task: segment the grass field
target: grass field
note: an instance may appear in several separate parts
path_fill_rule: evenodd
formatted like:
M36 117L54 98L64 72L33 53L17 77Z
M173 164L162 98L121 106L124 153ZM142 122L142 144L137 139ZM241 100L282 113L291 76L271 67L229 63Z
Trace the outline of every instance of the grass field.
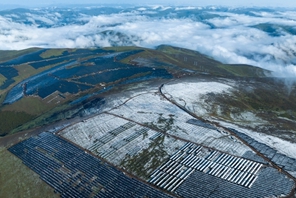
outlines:
M16 133L20 131L31 129L36 127L44 125L48 125L56 121L65 119L67 116L71 117L72 113L69 109L69 111L65 111L68 107L68 105L60 105L62 106L58 106L50 110L34 119L32 119L20 126L9 132L12 134Z
M40 57L45 58L43 59L48 58L49 58L57 56L61 56L63 53L64 51L65 53L66 49L50 49L46 51L41 54Z
M266 74L270 75L270 72L268 71L264 71L263 69L254 67L249 65L229 65L223 64L225 65L220 64L222 65L218 65L218 67L223 69L232 74L236 76L243 77L256 77L265 76Z
M55 194L53 189L40 179L38 174L37 174L24 165L20 159L15 156L5 149L0 147L0 157L1 161L0 166L0 197L3 198L41 198L39 197L46 198L55 198L59 197L58 194Z
M0 86L5 82L6 78L1 74L0 75Z
M29 65L23 64L24 65L20 65L13 67L18 70L19 76L15 77L16 82L18 82L27 78L36 74L40 72L41 71L36 70L36 69Z
M14 68L18 70L19 75L13 79L17 82L14 84L16 84L21 81L27 78L42 72L51 68L59 64L61 63L59 63L57 64L49 65L36 69L29 65L24 64L22 65L18 65L14 67Z
M12 130L19 126L20 126L29 121L33 119L36 116L33 116L24 112L5 111L0 111L0 137L2 134L2 136L7 134Z
M47 111L54 107L54 105L46 104L43 102L41 98L37 97L25 97L21 99L10 105L5 106L2 110L7 111L20 111L25 112L31 115L39 115L46 112Z

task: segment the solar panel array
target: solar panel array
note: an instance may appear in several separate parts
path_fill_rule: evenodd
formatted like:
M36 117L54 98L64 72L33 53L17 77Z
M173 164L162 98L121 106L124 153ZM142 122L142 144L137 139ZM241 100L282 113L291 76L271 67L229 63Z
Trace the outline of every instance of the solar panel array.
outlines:
M194 119L189 119L187 122L187 123L202 127L214 130L216 130L218 129L210 124L204 122L200 120Z
M60 138L50 133L45 132L36 137L30 138L9 148L9 151L19 157L23 162L27 166L40 175L41 179L54 188L57 193L60 193L61 197L143 197L172 197L148 185L133 178L128 177L122 172L112 166L105 163L99 159L85 152L79 148Z
M130 122L127 123L105 134L101 137L99 138L97 142L92 145L87 149L91 151L91 152L98 153L97 150L97 149L101 147L116 137L116 136L130 128L131 128L137 124Z
M265 167L260 171L260 175L251 188L247 188L230 182L226 182L221 178L210 175L203 172L197 171L190 175L186 181L181 184L179 188L175 192L181 197L208 198L227 197L252 198L256 197L260 198L267 197L284 197L290 193L293 188L294 184L293 180L286 178L284 174L282 174L275 169L270 167Z
M196 145L192 143L185 143L176 153L172 155L168 161L157 169L150 177L149 182L161 188L171 191L173 191L177 189L179 185L181 185L193 172L198 171L203 172L233 183L246 187L250 188L254 183L258 177L258 173L263 166L263 164L253 161L246 159L241 158L224 153L222 153L216 150L208 151L201 146Z
M277 152L276 150L265 144L257 141L249 136L234 129L229 128L229 130L230 130L235 133L253 147L257 150L262 154L268 158L279 166L288 171L292 171L295 172L296 170L296 159L290 157L283 154Z

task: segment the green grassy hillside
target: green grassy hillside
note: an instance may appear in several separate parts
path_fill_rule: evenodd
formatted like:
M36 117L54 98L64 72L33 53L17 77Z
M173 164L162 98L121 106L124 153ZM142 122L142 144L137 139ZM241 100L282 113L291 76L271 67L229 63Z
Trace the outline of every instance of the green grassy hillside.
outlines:
M208 73L212 75L219 76L229 76L250 77L263 77L270 76L270 71L262 69L263 68L255 67L250 65L228 64L224 64L196 51L189 50L187 49L174 47L170 46L162 45L157 48L157 52L158 51L162 52L171 57L174 61L178 62L178 66L199 72L203 72Z

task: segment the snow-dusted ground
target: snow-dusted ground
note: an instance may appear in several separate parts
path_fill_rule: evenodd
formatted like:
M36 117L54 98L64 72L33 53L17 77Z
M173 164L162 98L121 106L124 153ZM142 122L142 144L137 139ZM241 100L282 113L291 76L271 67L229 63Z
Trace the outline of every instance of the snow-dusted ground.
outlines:
M119 166L126 156L127 155L131 155L131 156L135 155L139 153L143 150L149 147L149 145L151 142L151 140L149 138L155 134L155 131L150 130L147 132L147 136L148 138L143 138L143 136L139 136L137 139L133 140L131 144L123 147L112 155L106 158L114 164ZM108 150L108 146L110 147L111 144L107 145L105 145L103 146L105 147L100 150L103 151L103 149L107 151ZM118 141L119 137L117 140ZM134 127L133 129L135 129Z
M250 148L245 145L237 139L228 133L203 127L197 126L183 122L178 121L174 124L176 124L180 130L174 131L169 131L169 133L190 141L192 141L205 146L217 149L218 150L223 151L230 154L238 156L242 156L246 151L250 151Z
M249 126L256 126L261 124L265 124L268 123L268 122L260 118L253 113L251 112L238 112L240 113L232 114L231 112L230 116L235 122L236 123L248 123Z
M177 107L173 105L169 102L163 99L160 95L152 93L146 93L133 98L126 103L124 105L110 111L111 112L118 115L134 120L141 123L150 122L152 122L156 124L158 121L159 115L164 115L167 119L170 115L174 115L174 118L177 119L182 120L186 120L190 118L187 113L184 112Z
M67 139L68 139L79 145L84 148L88 148L91 144L92 145L95 140L98 139L105 134L110 131L128 122L128 121L119 118L111 115L105 114L101 114L99 115L81 122L79 122L61 131L60 134Z
M188 109L188 110L205 119L218 122L223 126L236 129L236 130L245 134L257 141L265 144L276 150L278 152L296 160L296 144L287 141L273 136L241 128L236 125L244 126L246 124L254 128L263 124L269 124L268 121L262 119L255 115L254 113L245 111L245 112L230 113L230 117L233 121L232 124L224 122L222 122L220 116L224 117L221 110L222 104L214 105L211 103L207 103L206 99L210 97L215 97L215 94L230 94L237 89L237 86L230 81L217 80L216 82L172 82L163 86L162 91L167 97ZM222 150L235 155L239 155L250 149L249 147L243 144L235 138L228 135L219 137L216 133L213 139L210 135L203 135L204 139L198 139L198 133L202 133L198 130L196 131L185 127L182 123L177 125L186 130L184 131L190 132L185 139L192 140L201 144L206 145L219 150ZM186 135L178 130L178 136L183 137ZM212 110L216 111L217 117L213 117ZM296 172L289 171L295 178ZM230 145L229 149L224 145Z
M169 134L206 146L234 155L241 156L250 149L235 138L212 129L197 126L186 123L186 121L193 118L185 112L166 100L159 94L157 93L157 89L154 91L139 94L126 102L125 104L111 110L111 113L124 117L145 125L154 127ZM183 94L189 94L191 88L195 88L199 87L201 97L203 93L210 93L206 90L202 90L211 87L215 87L216 93L226 91L232 87L218 83L214 83L209 86L203 81L200 86L196 86L195 83L189 83L186 89L182 86ZM118 100L113 103L119 104ZM193 96L192 100L194 100ZM119 99L123 101L125 100Z
M236 125L229 123L221 121L219 121L215 120L218 122L223 126L236 129L237 130L240 132L244 133L252 138L273 148L278 151L278 152L286 155L292 158L296 159L296 144L286 141L277 137L261 133L256 132L248 129L245 129Z
M232 128L238 131L247 135L257 141L261 143L263 143L269 146L274 149L279 153L283 154L291 158L296 159L296 144L287 141L273 136L262 133L260 133L247 129L237 126L237 125L221 121L219 121L215 120L215 121L220 123L221 126ZM296 178L296 172L290 171L288 171L292 176Z
M233 87L227 84L226 84L219 82L183 82L179 83L173 82L174 83L167 84L163 86L162 91L168 98L170 98L174 100L179 104L185 107L199 116L207 116L208 114L208 110L206 109L211 109L205 101L204 96L207 94L213 93L216 94L220 94L225 93L230 94ZM228 83L231 84L233 83Z
M232 88L231 86L218 82L186 82L182 83L164 85L161 91L171 94L175 97L180 98L187 96L186 99L189 99L190 102L194 101L202 95L209 93L218 93L229 92Z
M208 113L206 107L207 105L203 99L203 95L210 93L226 93L231 94L231 91L235 89L235 86L232 87L229 82L225 83L219 82L185 82L183 83L171 83L167 85L163 86L162 91L178 103L182 105L186 103L185 107L189 110L193 112L202 117ZM277 150L281 153L285 154L296 159L296 145L294 144L276 137L269 135L248 130L239 128L239 130L253 138L258 141L264 143ZM251 122L254 124L257 122L261 123L266 122L255 115L251 112L241 112L237 115L230 114L237 123L244 122ZM223 125L234 128L238 128L236 125L224 122L218 121ZM213 117L207 117L207 119L213 119Z
M146 92L141 90L126 92L124 94L107 101L104 110L114 114L134 121L159 130L183 139L190 141L234 155L241 156L250 149L235 138L224 132L194 125L187 123L186 122L193 117L163 98L157 91L158 91L157 87L150 87ZM101 114L92 118L76 124L62 131L61 134L66 138L85 148L90 148L94 142L108 132L128 122L126 120L107 114ZM205 93L210 93L206 89L210 87L215 87L215 93L219 93L231 89L229 85L224 86L220 83L213 83L207 86L205 82L199 82L202 84L197 86L193 83L188 83L187 90L182 88L184 94L189 94L191 88L197 88L200 90L199 95L201 96ZM111 141L99 149L97 153L102 155L113 144L120 139L130 135L127 130ZM130 153L134 148L125 147L112 156L114 159L112 163L119 164L124 157L123 153ZM139 138L134 141L134 147L147 148L150 141L142 140ZM168 145L168 153L171 153ZM148 133L149 133L154 130L149 130ZM130 131L135 130L133 127Z
M155 160L163 163L188 141L204 146L204 151L211 152L215 149L222 152L241 157L248 151L252 151L249 147L241 142L221 127L216 129L205 125L194 125L186 122L194 118L162 97L158 92L158 87L153 86L146 89L128 90L126 92L105 98L107 102L99 109L115 115L103 113L75 124L61 131L60 134L64 137L112 163L143 179L152 174L158 166L155 166ZM170 98L174 99L178 103L183 105L188 109L200 116L213 121L218 121L209 114L207 105L211 105L205 103L205 95L216 94L231 93L235 86L230 82L223 83L222 82L190 82L178 83L174 82L164 86L162 91ZM296 158L296 149L294 145L274 137L239 128L233 124L223 122L219 122L222 126L234 128L248 135L258 141L266 144L284 154L291 157ZM131 127L123 131L104 143L103 139L109 135L111 131L132 122ZM240 118L242 121L246 119L256 121L256 116L248 112L243 112ZM127 139L143 129L147 130L132 140L126 143ZM139 175L135 167L146 173L146 176ZM155 145L156 138L158 135L163 139ZM144 157L148 157L148 162L142 163ZM155 153L162 153L160 157ZM169 134L164 136L163 132ZM214 148L209 150L207 147Z
M213 113L220 117L224 117L224 114L222 110L224 104L218 103L218 102L214 104L207 102L207 99L213 97L217 94L226 94L231 96L233 91L239 91L237 86L234 81L230 80L222 79L216 79L216 81L208 81L206 82L202 81L198 81L192 82L192 80L178 81L174 81L164 85L162 91L167 97L174 101L183 106L190 111L196 114L196 115L205 119L211 119ZM255 127L259 125L265 124L268 122L256 116L253 112L244 112L230 113L230 117L234 123L246 123L250 126Z
M158 132L133 123L132 127L126 129L114 136L111 136L111 139L106 142L102 144L100 141L110 134L109 132L115 129L128 123L132 123L124 119L111 115L103 113L94 117L75 124L61 131L59 134L71 141L101 157L104 158L113 164L122 168L122 163L128 155L132 157L140 153L145 149L151 146L151 143L156 140L155 136L156 138L162 136L163 140L161 144L155 146L162 146L163 150L166 154L162 157L164 160L173 154L182 146L187 142L185 142L172 137L166 136ZM126 140L137 133L143 129L146 129L146 131L130 141ZM143 165L151 172L155 171L148 168L152 165L148 163ZM98 142L101 146L95 146Z
M223 134L215 130L205 128L196 126L186 123L192 117L180 109L164 99L157 92L157 87L150 87L145 90L140 89L136 91L132 90L113 98L109 98L104 110L109 111L114 114L127 118L139 123L159 129L175 136L223 151L231 154L240 156L246 151L250 149L239 141L228 134ZM168 96L172 98L180 104L184 104L188 109L201 116L205 113L207 104L204 102L203 97L205 94L214 93L218 94L226 93L231 94L231 90L235 89L232 81L225 82L185 82L179 83L173 82L163 86L162 91ZM90 146L95 140L105 133L127 122L128 121L106 114L101 115L76 124L66 129L62 132L63 136L86 148ZM276 137L244 129L238 129L258 141L266 144L275 149L279 152L296 159L296 145ZM242 112L240 117L236 119L258 121L255 115L250 112ZM238 128L237 126L220 121L220 123L227 127ZM82 135L77 136L77 132L81 132ZM214 119L211 116L207 119Z

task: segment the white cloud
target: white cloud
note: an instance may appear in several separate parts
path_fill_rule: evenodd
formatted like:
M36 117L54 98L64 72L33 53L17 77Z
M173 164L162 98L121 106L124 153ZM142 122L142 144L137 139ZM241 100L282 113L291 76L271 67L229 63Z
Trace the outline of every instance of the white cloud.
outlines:
M138 8L137 10L142 11L146 11L147 9L148 8L140 7L142 8Z
M282 36L274 37L263 31L250 27L256 25L264 23L276 24L293 28L296 26L296 12L292 11L270 12L253 11L257 16L245 14L238 14L234 11L224 12L216 12L203 10L192 7L178 7L174 8L161 6L155 6L151 7L140 7L128 12L121 11L116 14L108 14L92 16L85 13L77 13L78 18L67 18L62 12L45 10L45 11L39 10L33 14L31 13L26 14L27 21L32 21L31 25L25 24L16 17L18 13L14 13L14 17L10 16L0 16L0 49L21 49L31 47L64 48L70 48L79 47L79 48L96 46L103 47L113 45L136 45L153 48L161 44L167 44L197 50L225 63L232 63L251 64L275 71L276 75L283 76L296 76L295 68L296 58L296 36L282 31ZM203 20L196 20L195 17L200 17L194 12L199 11L206 16L212 14L218 15L222 17L213 17ZM189 12L188 17L182 15L181 18L176 17L185 10ZM50 28L40 27L40 21L50 26ZM65 17L71 22L66 24L64 23ZM212 23L216 28L210 28Z
M200 7L197 7L189 6L187 7L179 7L175 8L176 11L183 10L191 10L200 9Z
M283 18L283 15L279 15L275 13L262 14L262 12L260 17L256 17L243 14L238 14L226 12L211 12L212 14L216 14L224 17L226 17L222 19L220 18L216 18L208 20L207 21L212 23L217 27L225 27L241 25L244 26L250 26L262 23L269 23L283 25L295 26L296 25L296 21L292 19L287 18ZM290 16L293 14L291 13L288 15Z
M30 21L34 24L35 24L37 20L38 20L45 23L49 25L53 25L55 24L57 20L51 19L47 17L42 16L29 13L26 13L27 17L28 15L28 20Z

